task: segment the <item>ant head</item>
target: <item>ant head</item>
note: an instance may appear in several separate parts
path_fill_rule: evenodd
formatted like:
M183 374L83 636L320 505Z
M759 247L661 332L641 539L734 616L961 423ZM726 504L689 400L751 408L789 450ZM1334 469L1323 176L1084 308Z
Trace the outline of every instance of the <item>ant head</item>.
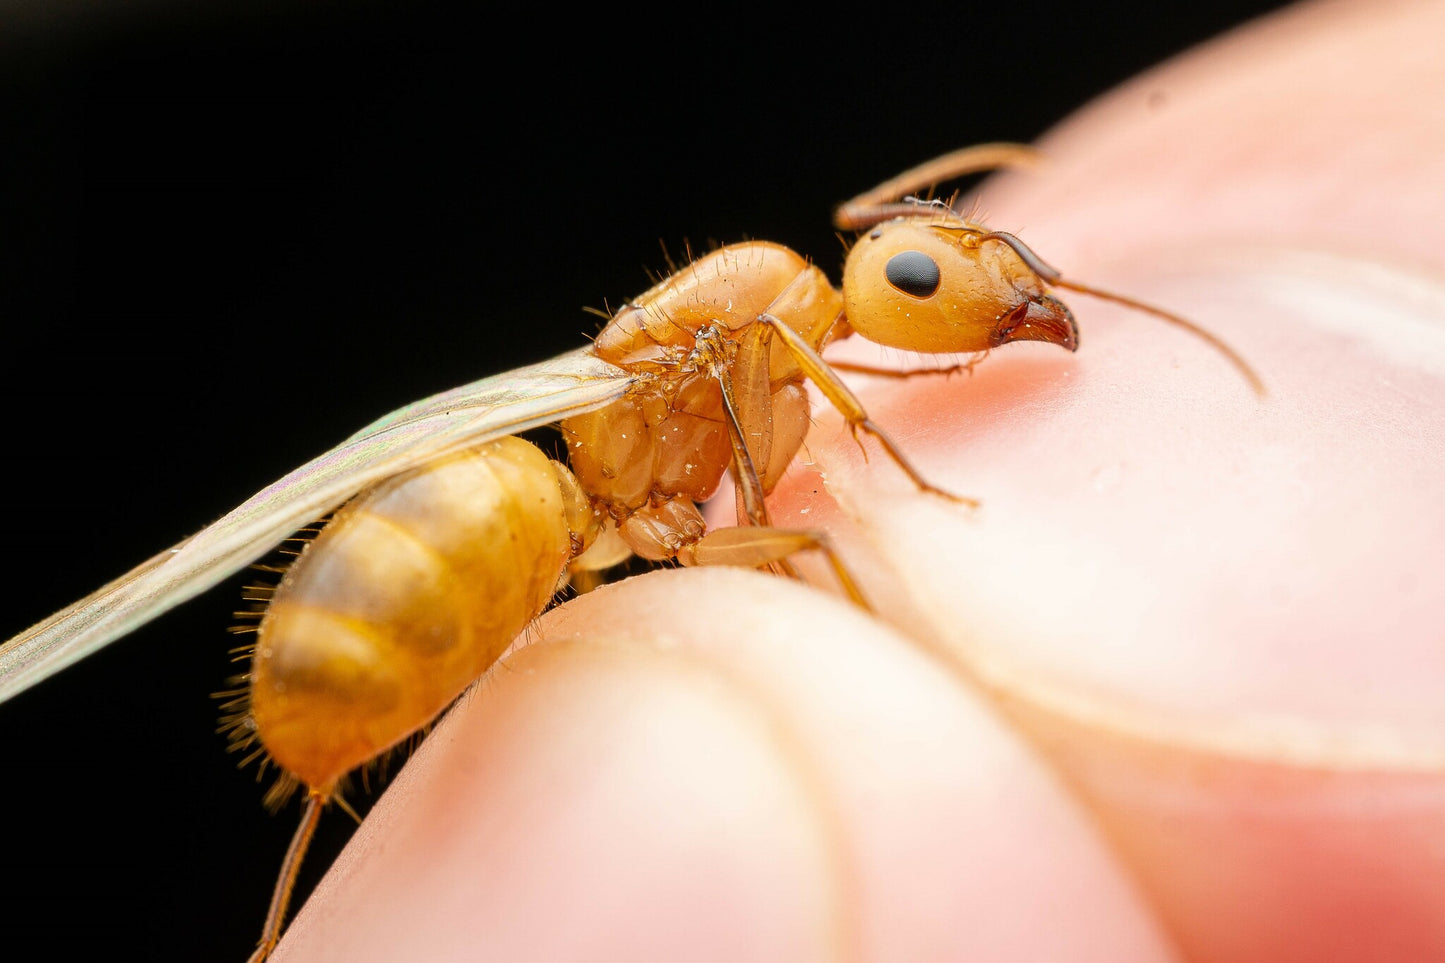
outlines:
M918 214L877 223L851 248L844 268L843 287L848 325L866 339L882 345L929 353L980 352L1017 340L1047 341L1073 351L1078 345L1077 326L1066 305L1046 292L1045 265L1030 263L1006 240L938 205L929 205Z

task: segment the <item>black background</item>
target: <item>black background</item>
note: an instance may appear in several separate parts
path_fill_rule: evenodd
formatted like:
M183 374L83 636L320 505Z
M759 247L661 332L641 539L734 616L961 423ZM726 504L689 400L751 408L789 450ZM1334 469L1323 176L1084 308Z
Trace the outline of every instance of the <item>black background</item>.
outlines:
M436 4L298 5L283 15L214 6L204 18L159 1L115 11L83 5L23 16L0 31L0 305L11 575L0 635L19 630L194 530L377 415L418 397L576 347L600 322L582 311L639 293L669 252L757 236L790 244L835 274L842 250L827 221L833 204L907 166L971 141L1032 139L1082 103L1147 66L1279 4L1244 0L1172 7L1118 1L1079 5L957 4L931 23L913 6L905 23L790 23L711 6L689 19L586 23L538 10L488 22ZM0 865L15 895L0 903L4 947L72 959L106 950L158 960L241 960L253 942L295 814L267 816L258 789L224 752L210 694L226 676L234 580L0 708ZM330 816L306 881L318 876L350 828L345 816Z

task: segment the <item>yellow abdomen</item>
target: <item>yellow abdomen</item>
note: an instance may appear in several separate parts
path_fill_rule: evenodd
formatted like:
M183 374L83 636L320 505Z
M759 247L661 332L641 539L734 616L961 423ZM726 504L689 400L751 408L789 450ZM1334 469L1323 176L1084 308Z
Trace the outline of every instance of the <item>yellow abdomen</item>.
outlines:
M347 504L287 572L261 622L251 674L251 711L257 734L275 761L310 787L327 793L340 777L425 725L495 661L523 628L547 606L567 565L587 536L579 531L591 511L567 470L521 439L505 438L388 480Z

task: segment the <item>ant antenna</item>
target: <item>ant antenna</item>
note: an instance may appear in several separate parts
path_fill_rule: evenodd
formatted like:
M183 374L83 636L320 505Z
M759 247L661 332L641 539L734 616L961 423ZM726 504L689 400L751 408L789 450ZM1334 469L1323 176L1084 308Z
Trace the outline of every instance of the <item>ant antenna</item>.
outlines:
M1048 285L1067 289L1119 304L1139 312L1151 315L1186 331L1210 345L1228 361L1246 381L1257 397L1264 398L1268 394L1263 381L1239 353L1216 335L1181 316L1135 299L1064 278L1059 271L1046 263L1016 236L1006 232L990 232L979 236L978 242L996 241L1006 244L1024 261L1025 265Z

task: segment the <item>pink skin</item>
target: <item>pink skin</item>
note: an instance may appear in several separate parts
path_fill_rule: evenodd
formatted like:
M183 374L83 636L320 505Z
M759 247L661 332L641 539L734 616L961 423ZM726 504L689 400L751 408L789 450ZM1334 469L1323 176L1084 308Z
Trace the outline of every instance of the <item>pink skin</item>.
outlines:
M1170 306L1228 340L1259 370L1270 392L1263 402L1203 343L1153 320L1064 290L1083 331L1077 356L1040 344L1007 345L968 377L856 382L871 411L933 482L983 501L974 512L916 492L873 447L869 464L828 415L810 438L812 466L790 475L772 502L779 524L829 528L882 616L878 622L821 591L738 570L665 571L609 587L556 609L424 744L295 922L276 960L1340 960L1445 959L1445 498L1445 132L1438 101L1445 69L1428 37L1445 36L1445 5L1339 4L1300 8L1136 80L1049 137L1047 171L999 179L984 196L989 223L1016 232L1068 276Z

